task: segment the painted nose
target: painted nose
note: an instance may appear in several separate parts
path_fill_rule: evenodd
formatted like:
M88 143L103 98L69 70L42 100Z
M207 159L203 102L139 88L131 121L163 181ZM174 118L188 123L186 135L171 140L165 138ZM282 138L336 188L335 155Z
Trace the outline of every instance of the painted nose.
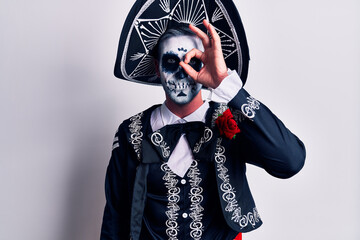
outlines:
M188 75L181 66L179 70L175 75L175 77L178 79L182 79L187 77Z

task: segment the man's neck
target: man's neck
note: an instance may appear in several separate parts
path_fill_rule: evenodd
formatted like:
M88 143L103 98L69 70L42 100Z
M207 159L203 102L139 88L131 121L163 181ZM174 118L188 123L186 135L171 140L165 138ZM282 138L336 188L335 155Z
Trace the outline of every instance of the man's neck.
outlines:
M189 115L198 109L203 103L201 92L200 90L199 93L189 103L182 105L178 104L173 101L166 95L166 99L165 103L167 107L172 113L181 118L183 118Z

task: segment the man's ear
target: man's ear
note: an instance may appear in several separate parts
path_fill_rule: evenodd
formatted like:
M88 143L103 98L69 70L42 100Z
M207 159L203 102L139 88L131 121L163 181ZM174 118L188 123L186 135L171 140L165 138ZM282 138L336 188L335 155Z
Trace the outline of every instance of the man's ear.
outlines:
M160 77L159 62L157 59L154 59L155 66L156 72L157 77Z

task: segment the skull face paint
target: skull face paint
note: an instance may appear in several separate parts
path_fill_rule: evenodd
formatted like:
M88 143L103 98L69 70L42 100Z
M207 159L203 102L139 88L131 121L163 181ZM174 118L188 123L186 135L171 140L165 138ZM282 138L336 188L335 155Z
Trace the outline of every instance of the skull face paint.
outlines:
M186 53L195 48L199 49L200 51L204 50L200 39L196 36L191 36L184 35L180 36L173 36L162 41L159 46L160 53L159 60L159 69L161 81L164 90L171 100L180 105L188 103L198 94L201 89L202 85L194 81L184 70L179 64L179 62L184 60ZM198 72L202 66L201 60L194 58L188 63Z

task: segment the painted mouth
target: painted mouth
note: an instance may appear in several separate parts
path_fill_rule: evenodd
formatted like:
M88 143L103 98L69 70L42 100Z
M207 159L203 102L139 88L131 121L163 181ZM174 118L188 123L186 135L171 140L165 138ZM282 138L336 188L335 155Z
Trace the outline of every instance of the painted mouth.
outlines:
M180 96L186 96L186 94L182 91L185 91L189 89L192 91L196 91L196 83L191 83L187 81L168 81L167 83L167 87L169 91L174 92L181 92L177 95Z

